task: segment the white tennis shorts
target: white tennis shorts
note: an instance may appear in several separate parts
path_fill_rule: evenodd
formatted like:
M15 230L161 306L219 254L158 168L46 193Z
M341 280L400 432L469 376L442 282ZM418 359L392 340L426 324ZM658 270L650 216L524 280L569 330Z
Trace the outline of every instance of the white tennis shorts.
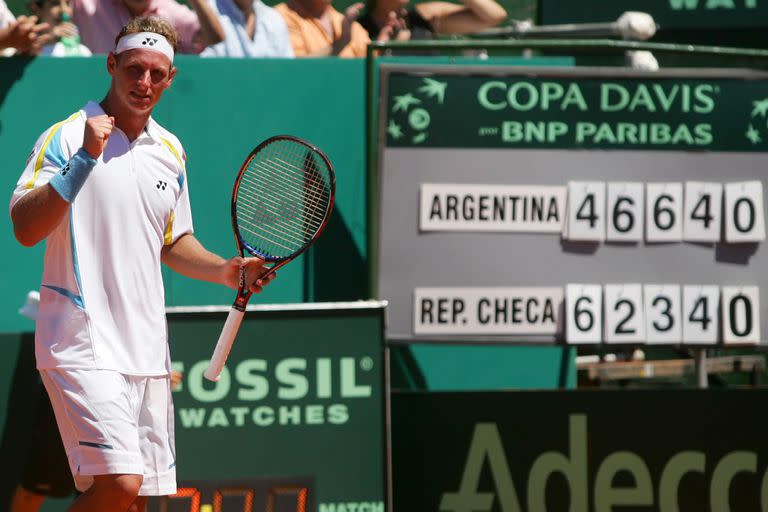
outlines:
M41 370L42 380L50 397L77 489L84 492L92 484L94 475L115 474L143 474L143 481L139 494L143 496L168 495L176 492L174 429L174 417L169 376L150 377L125 375L111 370Z

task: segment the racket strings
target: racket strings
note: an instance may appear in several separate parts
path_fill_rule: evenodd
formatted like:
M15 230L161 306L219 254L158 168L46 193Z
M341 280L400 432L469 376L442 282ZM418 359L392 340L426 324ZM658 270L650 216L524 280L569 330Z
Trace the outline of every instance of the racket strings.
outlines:
M282 163L285 171L290 171L291 169L298 170L297 176L298 175L306 180L310 174L315 180L310 180L312 185L316 183L320 183L320 186L313 188L316 190L321 192L327 190L327 188L320 180L321 177L317 171L315 163L310 159L305 165L305 168L301 169L289 163L276 158L277 161ZM310 169L310 172L303 170Z
M310 149L302 144L289 140L280 140L262 149L252 158L241 177L236 199L236 216L243 240L260 253L279 258L288 256L298 251L311 241L323 225L330 208L332 199L330 170L324 160L319 160Z
M305 243L313 234L310 230L299 224L290 224L286 222L282 222L272 217L265 217L262 209L256 210L251 207L249 208L244 208L242 213L248 214L253 218L254 222L245 224L251 228L251 231L258 229L275 235L287 242L291 242L299 246Z
M316 177L320 177L316 163L311 156L307 155L301 165L299 166L278 156L274 158L275 165L288 173L293 173L294 176L305 177L310 173Z
M328 197L328 187L327 183L323 182L319 174L315 169L308 172L302 172L299 168L300 176L296 176L297 173L293 173L293 177L299 178L298 180L286 181L287 186L295 191L301 196L305 196L316 203L320 202L323 196ZM262 164L257 163L256 166L267 171ZM285 177L292 177L287 171ZM290 172L290 167L283 169ZM308 168L311 170L314 165Z
M241 226L243 230L262 240L267 242L278 246L284 249L289 252L295 252L297 249L295 244L285 245L281 244L271 237L266 237L262 234L251 230L244 226ZM271 255L275 254L269 253Z
M304 205L305 215L316 221L318 225L322 223L329 203L329 198L327 192L320 196L316 194L302 196L298 191L283 187L259 173L243 175L243 181L255 189L268 189L275 185L280 188L280 192L287 194L294 204L288 204L284 201L274 198L275 194L267 194L260 198L265 207L272 207L269 212L273 215L278 212L284 214L280 217L286 221L294 221L300 213L294 209L299 204ZM257 210L259 205L252 200L247 202L252 205ZM265 216L261 216L261 220L266 220ZM252 211L248 213L254 214L258 212ZM285 213L293 214L293 219L289 215ZM313 232L310 228L304 230ZM303 229L297 225L297 229Z
M298 184L291 184L275 183L264 173L253 173L242 178L248 181L254 187L278 188L287 195L297 200L320 207L327 207L328 199L328 193L322 189L315 193L311 187L299 188ZM306 193L301 191L306 189Z
M302 201L316 207L314 210L320 211L320 215L315 217L317 217L322 220L324 211L319 210L327 208L328 200L327 194L309 196L303 195L296 189L294 189L283 187L281 191L295 200ZM243 175L243 181L246 182L254 188L265 187L265 188L270 187L273 183L265 177L263 177L258 174ZM275 185L280 186L280 184L274 184Z
M270 223L276 224L279 223L279 219L270 218L265 216L264 210L259 208L255 203L250 203L246 200L243 200L243 204L238 206L238 207L242 206L243 213L249 214L254 219L262 222L262 227L279 236L285 234L284 240L294 242L300 246L305 243L307 239L312 237L313 232L297 223L292 226L294 229L303 231L304 237L298 237L291 233L282 232L272 229Z
M245 173L249 176L254 176L258 177L266 174L267 181L267 185L274 183L279 185L281 182L270 180L270 173L274 174L275 167L279 170L286 171L280 175L286 179L282 182L287 186L289 191L292 190L297 193L297 197L306 198L318 204L324 195L326 199L322 204L327 208L329 187L327 180L323 180L312 157L305 157L304 162L304 167L299 167L284 160L276 156L273 160L267 161L252 160L253 168L265 171L267 173ZM279 162L284 165L272 165L275 161ZM317 194L307 194L306 191L313 191ZM249 170L252 168L249 164Z
M314 233L308 229L295 225L289 225L286 223L277 221L273 218L264 218L262 213L249 209L245 209L245 213L250 213L254 218L253 222L244 224L242 227L252 234L257 235L263 240L270 236L292 245L291 247L287 247L283 244L279 244L283 248L287 248L293 251L297 250L304 244L311 239ZM298 229L302 233L296 234Z

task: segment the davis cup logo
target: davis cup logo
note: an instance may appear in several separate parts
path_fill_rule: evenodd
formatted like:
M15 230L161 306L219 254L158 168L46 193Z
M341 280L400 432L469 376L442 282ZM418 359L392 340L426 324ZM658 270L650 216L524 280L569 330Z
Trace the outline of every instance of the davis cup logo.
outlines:
M746 138L752 142L752 144L758 144L764 141L761 134L765 135L768 128L768 98L757 101L753 101L753 107L748 128L745 134Z
M436 103L440 105L444 103L447 86L447 82L442 82L428 78L424 78L421 86L410 92L394 97L391 107L390 118L386 131L391 140L396 141L408 136L413 144L423 143L428 137L431 117L428 107L432 107Z

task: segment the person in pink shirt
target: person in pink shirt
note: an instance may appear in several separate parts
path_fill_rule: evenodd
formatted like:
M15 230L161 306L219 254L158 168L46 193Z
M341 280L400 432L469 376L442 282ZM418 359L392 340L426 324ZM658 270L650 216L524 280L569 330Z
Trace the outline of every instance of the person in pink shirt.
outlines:
M208 46L222 41L226 35L216 15L212 10L208 2L204 0L188 0L194 10L173 0L73 0L72 4L73 10L72 21L79 27L81 42L95 54L106 54L113 50L115 45L114 36L133 17L153 15L166 19L172 24L179 34L178 47L179 53L199 53Z

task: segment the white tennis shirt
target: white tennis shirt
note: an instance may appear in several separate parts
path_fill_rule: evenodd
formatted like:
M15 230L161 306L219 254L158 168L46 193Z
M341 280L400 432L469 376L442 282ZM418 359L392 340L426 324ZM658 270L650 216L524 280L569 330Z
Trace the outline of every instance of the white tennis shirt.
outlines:
M36 356L38 369L64 368L109 369L132 375L163 375L170 371L164 291L161 270L161 249L182 235L193 231L185 169L185 154L177 138L151 119L141 135L131 143L119 128L114 128L103 153L62 221L47 238L36 333ZM89 102L83 109L45 131L37 141L11 199L10 208L29 191L48 182L82 146L85 118L105 114L97 103Z

